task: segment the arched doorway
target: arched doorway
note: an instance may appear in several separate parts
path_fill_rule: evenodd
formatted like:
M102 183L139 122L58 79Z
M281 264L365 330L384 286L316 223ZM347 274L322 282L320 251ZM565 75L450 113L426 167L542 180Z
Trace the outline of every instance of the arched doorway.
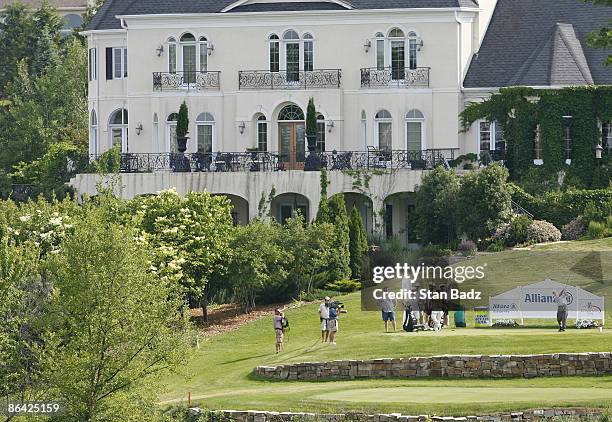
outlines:
M247 200L239 196L231 194L214 194L214 196L223 196L227 197L230 201L233 208L231 212L232 218L234 225L247 225L249 221L249 205Z
M306 152L305 121L304 114L300 107L294 104L289 104L281 109L278 115L279 144L278 149L280 156L280 163L282 168L286 170L303 169Z
M282 224L284 224L288 218L293 218L298 210L304 218L305 222L310 222L309 205L309 201L305 196L295 193L285 193L277 196L272 200L271 206L272 214L276 221Z
M349 192L339 193L331 196L330 199L337 195L343 195L346 206L347 214L350 218L353 208L356 208L360 216L365 229L368 234L372 234L374 225L373 222L373 213L374 213L372 200L367 196L361 193Z

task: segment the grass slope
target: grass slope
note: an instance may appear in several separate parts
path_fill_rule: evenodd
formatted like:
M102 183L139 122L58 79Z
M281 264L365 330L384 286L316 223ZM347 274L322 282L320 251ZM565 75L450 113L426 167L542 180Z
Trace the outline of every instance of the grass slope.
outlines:
M337 346L321 345L316 304L287 312L292 327L286 338L285 351L279 355L274 355L274 337L271 316L249 324L235 331L214 337L203 344L185 370L187 377L178 375L166 380L170 390L161 398L166 403L185 401L189 392L198 405L211 408L333 412L347 410L355 411L454 414L501 411L543 406L608 406L612 401L612 376L495 380L362 380L338 382L279 382L258 380L249 375L256 365L274 365L292 362L447 354L512 354L603 351L612 350L612 331L574 330L559 334L554 328L554 321L548 321L544 327L515 329L447 329L440 333L406 333L384 334L379 312L361 312L359 293L342 297L350 312L341 317ZM500 271L498 284L511 286L518 278L527 279L541 263L541 257L528 251L508 251L489 257L498 260L512 259L513 269L505 275ZM584 250L612 250L612 243L606 240L557 245L565 251L573 244ZM472 324L474 316L468 313L468 323ZM608 316L607 326L612 322Z

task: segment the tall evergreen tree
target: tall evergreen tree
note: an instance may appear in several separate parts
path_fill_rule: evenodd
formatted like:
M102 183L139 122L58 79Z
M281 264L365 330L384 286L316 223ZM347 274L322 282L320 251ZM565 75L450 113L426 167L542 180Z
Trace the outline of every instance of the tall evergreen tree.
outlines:
M354 279L361 279L362 273L361 273L363 257L367 251L368 244L367 243L367 235L360 215L355 206L354 208L353 206L350 218L349 238L350 266L352 277Z
M330 260L329 274L334 281L348 278L351 274L350 263L350 256L349 245L350 241L349 232L349 220L346 209L346 206L343 194L337 194L328 200L329 214L329 220L334 226L335 238L333 244L334 253Z

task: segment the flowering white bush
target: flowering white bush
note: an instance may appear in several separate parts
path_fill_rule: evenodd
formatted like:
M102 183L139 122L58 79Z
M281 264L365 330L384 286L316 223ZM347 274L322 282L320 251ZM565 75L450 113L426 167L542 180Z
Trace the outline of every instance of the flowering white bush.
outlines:
M579 329L584 329L595 328L599 327L599 323L597 321L591 320L577 320L575 323L575 327Z

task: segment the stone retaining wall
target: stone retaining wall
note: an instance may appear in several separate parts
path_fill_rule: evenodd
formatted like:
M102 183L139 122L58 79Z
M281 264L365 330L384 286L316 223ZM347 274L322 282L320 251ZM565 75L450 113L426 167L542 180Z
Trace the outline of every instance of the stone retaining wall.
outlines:
M522 422L558 418L582 420L586 418L594 419L601 415L601 411L594 409L577 408L557 409L539 409L520 412L510 412L491 415L459 417L443 417L427 415L403 415L398 413L388 414L362 414L358 413L336 414L321 414L282 412L225 410L213 412L203 410L199 408L189 408L190 419L196 421L204 420L208 422L287 422L291 421L298 422L346 422L350 421L365 422Z
M497 355L491 356L469 355L421 357L365 360L342 360L325 362L303 363L274 366L259 366L253 370L255 374L265 378L283 380L346 380L360 378L422 378L435 377L458 378L498 378L587 375L599 375L612 374L612 352L600 353L572 353L529 355Z

